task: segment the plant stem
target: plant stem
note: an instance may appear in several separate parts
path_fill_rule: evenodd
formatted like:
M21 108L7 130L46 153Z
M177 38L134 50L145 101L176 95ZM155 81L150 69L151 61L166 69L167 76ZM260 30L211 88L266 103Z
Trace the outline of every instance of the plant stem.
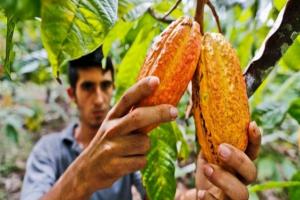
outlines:
M207 4L211 10L212 12L218 27L219 33L222 33L221 27L218 14L217 13L214 6L211 2L212 1L208 0L207 3Z
M183 0L177 0L175 4L173 6L162 18L163 19L167 18L178 6L181 2Z
M204 33L204 22L203 24L204 18L204 7L207 1L208 0L197 0L196 12L195 15L194 19L199 23L200 27L200 31L203 36Z
M152 8L148 8L147 12L155 19L161 22L169 24L175 20L167 18L161 17L160 17L156 14Z

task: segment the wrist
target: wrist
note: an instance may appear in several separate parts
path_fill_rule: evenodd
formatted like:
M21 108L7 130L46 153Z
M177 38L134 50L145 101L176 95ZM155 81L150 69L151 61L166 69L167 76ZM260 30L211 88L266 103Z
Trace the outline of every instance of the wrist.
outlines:
M93 183L91 182L92 178L92 177L89 176L89 170L86 164L87 163L85 159L84 158L84 153L83 153L75 160L78 161L73 163L75 164L76 162L76 166L74 170L74 179L73 183L76 190L77 189L79 188L79 194L84 197L89 197L93 194L92 193L96 191L97 190L93 188Z
M92 195L91 190L88 190L87 182L85 181L84 176L84 172L83 174L81 170L80 163L78 162L73 162L75 163L71 164L65 172L58 180L48 193L45 194L42 199L45 200L57 200L61 199L68 200L79 200L88 199Z

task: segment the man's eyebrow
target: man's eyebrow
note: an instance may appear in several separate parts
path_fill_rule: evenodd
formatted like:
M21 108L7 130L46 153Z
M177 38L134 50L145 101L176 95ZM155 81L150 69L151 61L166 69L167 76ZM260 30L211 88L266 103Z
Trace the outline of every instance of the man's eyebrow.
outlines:
M96 82L87 80L80 83L83 84L88 84L86 83L91 84L96 84L94 83Z
M101 80L101 82L113 82L113 81L108 79L105 79Z

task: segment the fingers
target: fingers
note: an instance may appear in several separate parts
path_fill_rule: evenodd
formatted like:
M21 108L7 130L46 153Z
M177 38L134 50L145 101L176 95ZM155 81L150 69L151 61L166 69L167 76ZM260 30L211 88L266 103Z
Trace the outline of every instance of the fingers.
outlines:
M185 191L182 191L181 195L177 198L174 199L179 200L197 200L196 195L196 190L195 188L193 189L189 189Z
M123 157L133 156L137 156L146 155L150 149L151 144L150 143L150 138L145 134L133 134L131 135L127 135L120 137L118 137L114 138L114 142L116 146L116 151L119 156L125 156Z
M197 200L217 200L216 198L207 191L203 190L199 190L197 194Z
M204 174L202 169L205 164L207 164L207 161L203 158L203 154L199 152L197 160L196 177L195 175L196 188L201 190L205 190L209 189L212 185L208 180Z
M247 148L245 152L249 157L251 160L255 160L259 153L259 151L261 143L261 135L262 137L260 130L257 125L255 121L254 121L250 123L249 128L249 143Z
M164 105L160 105L151 107L143 107L137 108L120 119L116 125L111 127L106 131L108 131L110 136L120 135L124 135L128 134L133 131L137 130L150 125L157 124L174 120L177 116L177 109L174 107L170 105L162 104Z
M231 169L232 169L240 175L241 175L246 184L248 184L256 180L257 173L256 168L254 164L246 154L242 151L228 144L220 144L219 147L218 151L220 159Z
M122 96L120 100L111 110L108 114L108 119L118 118L123 116L124 115L129 112L132 107L144 98L150 95L156 89L159 84L159 80L157 77L153 76L149 76L139 81L126 91L124 95Z
M121 172L121 176L123 176L131 173L142 169L146 166L147 162L147 160L146 156L134 156L130 157L124 157L120 158L119 162L123 164L119 164L120 167L119 170Z
M207 164L203 166L203 168L204 174L211 183L216 186L222 191L231 199L246 200L249 198L249 194L246 186L238 180L235 176L221 168L215 165L209 164Z

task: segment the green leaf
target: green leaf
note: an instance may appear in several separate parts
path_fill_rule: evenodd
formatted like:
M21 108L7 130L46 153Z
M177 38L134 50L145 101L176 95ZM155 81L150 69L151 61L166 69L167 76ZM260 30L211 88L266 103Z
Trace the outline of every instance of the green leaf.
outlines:
M0 3L0 8L2 8L4 9L7 16L12 15L14 15L19 21L27 19L30 19L34 17L38 17L40 16L40 12L41 4L40 0L1 0Z
M7 21L7 26L6 43L6 53L4 65L4 68L7 75L10 76L12 63L13 63L15 52L14 54L13 47L13 38L16 22L17 24L17 20L15 16L13 15L9 15Z
M113 43L117 40L123 40L124 38L127 34L134 24L133 22L125 22L121 20L117 22L109 32L107 36L105 38L103 44L103 48L102 48L104 56L107 57L109 52L111 48Z
M283 8L287 1L288 0L274 0L274 4L277 10L279 11Z
M298 186L290 187L288 188L289 200L298 200L300 196L300 185L296 185ZM292 177L292 181L295 181L300 182L300 172L298 172Z
M189 157L189 153L190 153L188 144L185 139L183 135L183 133L179 128L177 123L175 122L173 122L171 123L173 131L176 137L178 147L179 146L178 158L181 159L187 159Z
M295 186L300 187L300 181L277 181L269 181L271 182L267 182L260 184L254 185L249 187L249 191L252 192L257 192L272 189L280 188L295 187Z
M278 90L274 93L273 98L275 101L285 102L286 103L290 103L295 98L299 97L300 91L300 71L296 73L295 73L286 80Z
M119 0L118 5L118 16L122 19L123 19L127 21L131 21L136 19L144 14L147 10L153 3L152 1L146 0Z
M101 45L105 36L116 21L117 15L117 0L73 0L75 1L68 0L64 1L58 0L44 0L42 3L42 38L43 44L46 50L55 75L59 75L59 68L65 64L68 60L77 58L92 51Z
M295 32L294 37L295 37L298 35L297 39L296 39L286 52L280 61L280 65L286 68L291 69L295 71L299 71L300 69L300 59L299 55L300 49L300 38L299 33Z
M273 158L268 157L264 158L260 158L260 159L257 166L258 172L258 178L259 180L263 180L267 179L272 178L275 173L276 170L275 165L275 161L271 159Z
M18 132L15 127L11 124L7 124L5 127L5 131L7 138L8 138L12 141L17 144L19 143Z
M148 197L152 200L162 200L160 199L169 200L173 200L175 195L176 190L175 167L175 161L177 157L176 141L176 137L173 130L172 124L168 123L167 124L163 124L159 127L155 129L150 133L151 143L151 149L147 157L147 165L142 172L143 176L143 183L147 191Z
M279 125L283 120L285 116L288 111L288 105L279 103L280 102L264 102L255 108L252 113L252 117L258 124L263 126L263 128L268 129L273 129L274 127Z
M299 125L300 123L300 98L299 98L297 99L296 99L292 102L288 112L289 112L289 113L294 119L298 121Z
M115 99L118 100L126 89L127 89L136 82L137 77L146 55L148 49L154 36L158 34L159 33L159 29L151 24L149 25L145 24L138 34L135 40L128 51L127 52L123 59L121 63L118 67L118 71L116 79L116 92Z

